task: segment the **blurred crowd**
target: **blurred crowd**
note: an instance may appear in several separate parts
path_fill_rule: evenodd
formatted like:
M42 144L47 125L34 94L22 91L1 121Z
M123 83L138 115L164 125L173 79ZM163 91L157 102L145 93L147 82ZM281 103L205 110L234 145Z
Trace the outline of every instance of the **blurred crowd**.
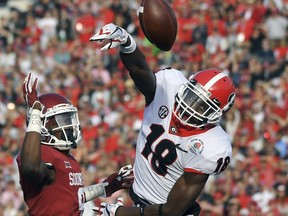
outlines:
M26 75L31 72L39 78L39 93L57 92L68 98L79 110L82 132L82 140L77 149L72 152L81 164L87 185L101 180L127 163L133 163L135 155L135 145L145 105L142 95L138 92L121 62L116 49L100 53L100 44L89 42L89 38L106 23L112 22L126 29L136 40L144 53L153 71L169 66L182 70L187 77L199 70L214 67L229 73L235 83L237 95L233 109L220 122L233 140L233 159L224 173L217 176L211 176L203 192L198 200L202 207L202 216L288 216L288 70L288 0L170 0L178 19L178 33L176 41L170 52L161 52L146 40L140 28L137 12L141 0L107 0L103 1L83 0L33 0L25 12L15 8L9 8L9 16L0 16L0 215L9 216L27 216L26 209L19 184L15 158L19 151L25 134L26 120L26 106L22 97L22 83ZM112 202L118 195L123 195L127 206L132 204L126 191L119 191L109 198ZM95 200L98 204L103 197Z

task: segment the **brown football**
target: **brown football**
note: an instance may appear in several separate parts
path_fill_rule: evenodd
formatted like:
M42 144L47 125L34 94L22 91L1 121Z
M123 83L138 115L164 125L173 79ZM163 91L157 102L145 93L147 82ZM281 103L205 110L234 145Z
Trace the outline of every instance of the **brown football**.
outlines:
M139 21L143 32L148 40L154 45L158 48L164 51L169 51L172 47L175 41L177 34L177 21L176 16L173 10L168 2L164 0L142 0L141 5L139 11Z

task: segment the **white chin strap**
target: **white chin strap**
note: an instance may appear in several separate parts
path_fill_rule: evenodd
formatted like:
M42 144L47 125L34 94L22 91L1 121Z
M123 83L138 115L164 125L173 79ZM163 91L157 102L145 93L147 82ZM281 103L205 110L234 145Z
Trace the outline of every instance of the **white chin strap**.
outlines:
M73 149L75 149L77 147L77 143L76 142L72 143L74 142L65 142L67 141L57 139L54 135L48 134L50 135L45 136L46 138L49 137L49 141L42 140L41 143L45 145L52 146L50 147L56 148L60 150L68 150L72 148Z

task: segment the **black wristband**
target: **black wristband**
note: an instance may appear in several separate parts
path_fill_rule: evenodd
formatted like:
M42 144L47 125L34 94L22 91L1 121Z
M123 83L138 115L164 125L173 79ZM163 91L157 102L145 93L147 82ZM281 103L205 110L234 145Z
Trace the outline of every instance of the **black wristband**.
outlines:
M163 204L161 204L159 205L158 214L160 216L162 216L163 206Z
M140 216L144 216L144 212L145 206L144 207L140 207Z

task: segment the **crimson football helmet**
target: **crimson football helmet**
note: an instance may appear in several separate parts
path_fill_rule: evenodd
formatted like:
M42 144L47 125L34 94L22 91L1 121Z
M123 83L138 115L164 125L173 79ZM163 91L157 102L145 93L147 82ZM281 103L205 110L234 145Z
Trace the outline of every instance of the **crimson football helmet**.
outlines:
M234 85L232 81L227 74L223 73L216 69L207 69L198 72L190 77L188 82L184 84L179 90L176 96L176 100L174 110L173 108L173 113L182 124L194 127L200 128L205 126L205 125L218 123L222 114L228 111L232 106L234 102L235 96L235 89Z
M78 112L77 108L72 105L67 99L60 95L55 93L47 93L39 96L39 100L42 105L41 118L42 118L41 139L41 143L47 145L51 146L60 150L66 150L77 147L77 143L79 142L81 138L80 125L78 116Z

